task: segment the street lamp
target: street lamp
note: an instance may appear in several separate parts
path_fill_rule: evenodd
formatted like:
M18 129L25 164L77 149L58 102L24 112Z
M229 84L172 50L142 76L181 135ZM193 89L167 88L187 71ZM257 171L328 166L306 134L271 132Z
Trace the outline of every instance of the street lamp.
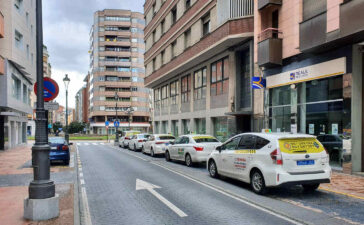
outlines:
M43 64L43 37L42 14L42 0L36 0L36 69L37 91L36 116L36 126L35 143L32 148L33 181L30 182L28 192L29 190L29 198L25 199L24 204L24 218L32 220L46 220L58 217L59 213L59 197L55 195L55 186L54 182L50 180L50 161L49 156L50 148L47 136L47 116L44 107L44 87Z
M128 107L125 111L123 108L123 112L125 112L128 116L128 121L129 125L128 126L129 130L131 130L131 116L134 111L134 108L132 107Z
M65 76L63 80L65 86L66 92L66 126L65 137L67 144L69 144L69 140L68 125L68 88L70 81L69 77L68 79L68 74L65 74Z
M116 103L116 118L115 122L119 121L118 120L118 99L119 101L118 93L119 92L115 91L115 96L114 96ZM115 137L114 146L119 146L119 142L118 127L116 126L116 122L114 125L115 125L115 131L116 129Z

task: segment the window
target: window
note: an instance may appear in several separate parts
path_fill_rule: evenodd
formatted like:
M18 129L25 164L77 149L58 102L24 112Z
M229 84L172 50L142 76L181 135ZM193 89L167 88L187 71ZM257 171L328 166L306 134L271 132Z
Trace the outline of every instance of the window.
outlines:
M152 71L154 72L156 69L156 58L153 58L152 63Z
M24 83L23 86L23 103L27 104L28 102L28 89L26 85Z
M184 46L185 44L184 48L186 49L191 46L191 29L188 29L184 34L184 42L185 40Z
M135 33L139 30L135 27L132 27L131 30L132 33Z
M255 149L260 149L267 145L269 142L269 141L263 138L256 136L256 142Z
M154 30L152 34L152 42L155 43L156 41L156 30Z
M211 65L211 96L220 95L228 93L229 84L228 81L229 77L229 73L228 58L226 58L216 62Z
M327 1L325 0L303 0L303 19L304 21L314 17L326 11L327 9Z
M110 16L106 16L105 19L105 21L124 21L128 22L131 21L130 17L124 17Z
M23 2L23 0L15 0L14 5L17 10L20 11L22 10Z
M189 142L189 137L182 137L180 143L178 144L189 144L190 140Z
M30 13L26 12L26 24L29 25L29 14Z
M153 18L155 16L156 12L156 6L155 2L152 6Z
M241 149L255 149L255 141L256 137L252 135L243 135L239 144L238 148Z
M202 18L203 30L203 36L204 36L210 33L210 14L208 14Z
M167 107L168 105L168 85L166 85L162 87L161 90L161 95L162 107Z
M13 75L12 78L12 96L17 99L20 100L21 98L21 82L18 78Z
M176 58L176 41L174 41L173 43L172 41L171 48L171 52L172 60L175 56Z
M161 34L163 35L165 32L165 20L164 18L161 22Z
M190 75L186 75L188 76L184 76L181 80L181 84L182 82L181 87L182 87L181 94L181 99L182 103L186 103L189 102L190 98L190 79L191 81Z
M175 6L171 11L172 25L176 23L177 19L177 9Z
M178 80L175 81L170 84L170 93L171 101L171 105L175 105L178 104Z
M15 40L15 46L20 49L21 49L23 45L23 35L21 33L16 30L15 31L15 38L14 36Z
M165 51L164 49L161 53L161 64L164 65L165 61Z
M222 146L222 150L234 150L238 149L238 145L241 138L242 137L236 137L234 138L230 141Z
M188 10L191 6L191 0L186 0L185 3L185 10Z
M196 100L201 99L205 99L206 97L206 84L207 80L206 78L207 68L204 68L194 72L194 99Z

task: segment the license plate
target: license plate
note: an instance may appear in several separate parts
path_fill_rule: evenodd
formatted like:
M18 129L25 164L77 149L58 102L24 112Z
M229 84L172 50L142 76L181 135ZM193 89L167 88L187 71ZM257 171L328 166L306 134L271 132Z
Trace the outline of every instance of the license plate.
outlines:
M57 150L57 147L51 147L51 150Z
M316 161L312 160L303 160L301 161L297 161L297 165L299 166L304 165L314 165L314 162Z
M170 143L165 143L166 146L170 145L168 144Z

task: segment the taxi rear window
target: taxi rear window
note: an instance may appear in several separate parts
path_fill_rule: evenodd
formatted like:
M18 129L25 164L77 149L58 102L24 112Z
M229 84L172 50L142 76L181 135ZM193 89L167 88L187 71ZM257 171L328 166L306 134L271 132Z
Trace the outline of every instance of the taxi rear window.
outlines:
M193 138L196 143L207 143L216 142L220 142L217 139L211 136L197 136L193 137Z
M310 153L319 153L325 150L321 143L315 138L294 138L290 139L288 138L286 139L279 139L279 146L281 151L287 153L291 154Z
M173 139L174 141L175 137L171 136L159 136L159 138L157 139L162 140L169 140Z

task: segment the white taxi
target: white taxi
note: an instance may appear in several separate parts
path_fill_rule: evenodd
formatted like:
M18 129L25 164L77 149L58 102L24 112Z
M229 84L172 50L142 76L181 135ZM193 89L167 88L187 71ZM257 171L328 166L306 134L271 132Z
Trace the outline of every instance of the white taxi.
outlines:
M302 185L306 191L312 191L317 189L321 183L329 183L331 179L331 168L329 165L329 157L323 146L314 136L301 134L275 133L247 133L238 135L230 139L213 151L207 162L207 168L211 176L216 178L219 174L228 177L234 178L245 182L250 183L253 191L259 194L264 194L268 187L288 185Z
M147 141L143 146L142 149L142 153L146 153L151 155L153 157L156 155L165 154L165 151L170 142L175 140L175 137L169 134L153 134L155 135L151 135Z
M216 138L209 135L184 135L177 138L175 142L169 145L167 150L165 152L165 157L167 161L175 160L184 161L186 165L190 167L195 163L205 162L211 153L216 147L222 144Z

